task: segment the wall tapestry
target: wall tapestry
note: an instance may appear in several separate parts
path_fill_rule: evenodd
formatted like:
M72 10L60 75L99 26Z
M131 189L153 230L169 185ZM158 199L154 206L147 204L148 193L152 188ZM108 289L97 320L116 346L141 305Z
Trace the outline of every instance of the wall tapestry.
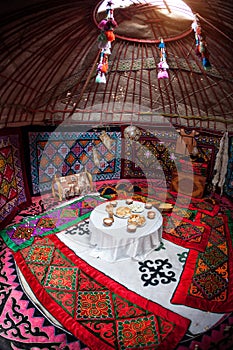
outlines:
M166 129L161 127L156 130L141 130L141 135L138 142L132 142L128 139L124 144L124 154L125 154L122 165L122 177L125 178L143 178L142 177L166 180L167 184L171 182L173 168L174 170L179 161L180 155L176 153L176 144L179 133L174 129ZM221 135L211 136L203 134L196 137L197 146L201 156L208 160L208 170L207 181L212 177L214 166L214 162L219 146Z
M228 196L232 197L233 195L233 138L232 136L229 140L229 156L227 173L226 178L224 189L224 191Z
M20 209L27 207L30 202L30 196L28 190L27 182L25 176L25 170L21 152L21 137L18 131L12 129L7 136L6 133L0 135L0 228L2 228L12 220L12 219L19 210Z
M124 144L124 152L125 156L123 160L122 169L122 178L145 178L165 180L169 182L171 179L171 170L174 166L173 158L175 151L175 146L177 137L175 133L170 131L152 132L148 130L141 130L141 135L138 142L132 142L128 139Z
M91 173L93 177L93 181L107 180L112 179L119 179L121 170L121 133L115 129L114 131L98 131L76 132L69 131L37 132L29 132L30 161L31 165L32 194L42 193L47 191L51 191L51 183L55 173L63 176L80 172L85 169Z

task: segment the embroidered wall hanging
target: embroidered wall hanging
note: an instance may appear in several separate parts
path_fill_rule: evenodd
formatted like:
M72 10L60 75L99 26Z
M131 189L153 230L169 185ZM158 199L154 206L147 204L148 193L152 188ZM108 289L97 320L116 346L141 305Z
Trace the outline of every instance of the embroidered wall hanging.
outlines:
M120 178L121 162L121 134L117 131L109 131L105 133L111 140L111 149L107 148L100 138L101 132L96 131L86 132L75 132L69 131L65 132L57 131L52 132L29 132L30 161L31 165L32 191L34 195L41 192L51 191L51 183L54 176L57 173L63 176L80 172L86 168L92 175L94 181L114 179ZM95 161L98 157L98 163Z
M124 142L124 152L127 156L122 159L122 178L141 178L145 177L149 179L166 179L167 184L171 182L172 172L177 167L179 167L181 154L176 153L176 144L180 135L175 131L167 130L162 128L155 131L149 129L145 130L141 130L141 136L137 143L132 144L129 142ZM211 135L199 134L196 138L199 150L201 150L202 157L208 159L208 164L207 183L211 180L213 175L215 158L218 151L221 137L221 135Z
M1 135L0 138L0 228L3 228L14 216L18 210L26 207L30 202L30 198L28 190L27 182L25 176L25 170L21 150L21 138L19 132L15 131L11 131L8 135Z
M122 177L127 178L142 178L166 180L168 183L171 179L171 170L174 166L172 155L175 151L176 134L171 132L162 131L157 134L154 134L148 130L141 130L141 135L138 142L129 142L126 138L124 145L124 154L126 155L122 161Z

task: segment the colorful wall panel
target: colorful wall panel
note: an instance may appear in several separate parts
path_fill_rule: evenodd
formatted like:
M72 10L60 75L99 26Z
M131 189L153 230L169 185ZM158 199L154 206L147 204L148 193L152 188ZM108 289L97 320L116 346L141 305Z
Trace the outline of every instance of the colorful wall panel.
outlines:
M36 131L29 131L28 135L29 141L32 187L32 194L42 193L47 191L51 191L51 183L55 173L64 176L70 174L77 173L85 169L93 175L93 181L119 179L121 171L121 135L120 130L115 128L114 131L103 131L103 130L79 132L73 131L54 131L50 132L44 131L40 132Z
M4 226L11 221L11 220L20 209L27 207L30 202L30 196L29 194L27 180L25 175L26 173L24 165L22 147L22 142L21 135L18 130L13 129L8 131L0 133L0 228L6 227Z
M164 180L168 183L171 183L172 171L177 167L180 157L180 155L176 153L176 143L179 135L174 128L165 128L161 127L156 130L148 129L141 130L141 135L138 142L131 142L126 140L124 144L124 154L126 155L123 160L122 169L122 177L125 178L143 178L141 177ZM201 158L208 159L208 173L207 180L210 185L213 173L215 159L219 146L221 135L211 136L200 133L200 134L196 139Z

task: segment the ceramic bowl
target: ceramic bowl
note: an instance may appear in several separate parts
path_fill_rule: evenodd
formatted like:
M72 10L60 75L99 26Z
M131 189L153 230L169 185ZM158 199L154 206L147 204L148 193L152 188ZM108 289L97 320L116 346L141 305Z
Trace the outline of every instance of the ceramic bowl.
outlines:
M150 211L152 210L148 211L147 216L149 219L154 219L156 214L155 211Z
M111 226L112 225L114 221L113 218L109 218L111 217L107 218L104 218L103 220L103 224L106 226Z
M137 225L135 224L128 224L127 229L128 232L133 233L136 231L137 227Z

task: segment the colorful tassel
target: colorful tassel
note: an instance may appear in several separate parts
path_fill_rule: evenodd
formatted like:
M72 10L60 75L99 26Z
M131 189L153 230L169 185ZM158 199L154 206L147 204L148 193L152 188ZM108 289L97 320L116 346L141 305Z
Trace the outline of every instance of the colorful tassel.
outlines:
M105 32L106 37L109 42L113 42L115 39L115 35L113 31L111 30L109 30Z
M100 83L105 84L106 84L106 77L104 73L101 73L101 76Z
M207 70L211 69L211 65L209 60L207 59L209 58L203 57L202 59L202 63L205 70Z
M100 57L99 62L97 66L97 71L96 82L99 83L106 83L106 74L108 70L108 57L111 53L111 44L115 39L115 35L113 29L117 27L118 25L114 18L113 14L113 10L112 8L113 2L108 0L106 8L106 18L100 21L98 25L98 27L101 31L100 35L99 35L97 40L98 42L98 48L101 49Z
M167 70L169 69L169 65L167 64L166 57L166 47L164 42L162 38L161 38L160 42L158 46L158 47L160 50L160 62L158 64L159 71L158 72L158 76L157 74L158 79L165 79L169 78L169 76Z
M168 74L167 70L159 70L158 75L158 79L165 79L169 77Z
M98 25L98 28L101 30L105 30L106 26L106 25L108 21L107 19L103 19Z
M195 54L200 58L204 69L207 70L211 69L211 64L209 60L209 53L207 49L207 45L204 34L198 19L196 15L191 26L194 32L195 42L196 46L195 47Z
M99 72L96 77L95 82L97 83L101 83L101 72Z

